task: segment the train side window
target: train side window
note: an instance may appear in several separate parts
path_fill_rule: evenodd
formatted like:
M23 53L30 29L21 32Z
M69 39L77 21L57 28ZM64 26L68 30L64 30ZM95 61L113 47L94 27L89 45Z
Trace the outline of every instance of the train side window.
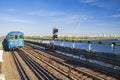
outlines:
M24 38L23 35L19 35L19 38L22 39Z
M18 38L16 34L15 37L16 40Z
M10 39L14 39L14 36L12 35L10 35Z

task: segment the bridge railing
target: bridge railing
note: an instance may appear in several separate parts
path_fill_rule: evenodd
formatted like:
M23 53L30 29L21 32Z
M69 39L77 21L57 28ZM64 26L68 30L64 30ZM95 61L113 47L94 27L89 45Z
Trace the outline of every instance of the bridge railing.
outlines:
M70 41L72 42L72 46L70 47L64 46L64 40L61 40L61 45L54 45L54 49L53 47L51 48L51 46L49 46L51 42L54 42L51 40L34 40L30 39L25 41L31 43L41 46L46 48L44 49L50 49L50 47L52 51L53 48L56 52L57 51L64 53L72 54L74 56L79 56L81 59L81 57L86 59L88 62L90 58L90 60L92 60L103 61L101 62L107 63L112 65L114 69L116 66L120 66L120 55L115 54L113 50L113 54L111 54L103 52L92 51L90 48L91 48L91 43L93 42L85 41ZM77 48L75 48L75 42L79 42L88 43L88 50ZM110 45L112 45L113 48L115 48L115 46L119 46L119 43L107 42L109 43L98 42L93 43L96 44L107 45L105 44Z
M97 51L99 50L93 50L92 48L94 43L95 44L97 45L97 44L100 45L109 45L111 47L110 50L111 52L110 53L116 54L117 45L118 46L120 46L120 42L108 42L96 41L96 42L88 40L56 40L55 41L49 40L47 40L43 39L45 40L40 39L42 40L37 39L39 40L33 39L28 39L26 40L36 42L49 44L49 43L53 42L55 45L58 45L58 44L56 44L57 42L58 41L61 43L59 44L60 46L66 46L67 47L65 44L65 42L70 42L71 44L72 45L68 47L75 48L79 48L75 46L77 45L75 44L81 43L86 44L86 50L89 51L102 52L104 52L104 50L100 51L101 50ZM118 55L120 55L119 51L117 54ZM80 47L78 47L82 49L84 48ZM109 53L108 51L107 53ZM98 47L99 47L100 46L98 46Z

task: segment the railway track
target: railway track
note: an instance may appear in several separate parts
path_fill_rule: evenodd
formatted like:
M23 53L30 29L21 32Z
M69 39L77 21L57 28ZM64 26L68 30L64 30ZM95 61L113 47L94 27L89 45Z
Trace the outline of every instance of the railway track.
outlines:
M57 78L61 80L78 80L72 76L68 76L70 75L62 71L58 68L53 65L52 65L43 59L41 59L39 58L40 61L42 61L41 66L43 64L47 64L43 66L46 67L50 67L52 68L48 71L53 71L54 70L58 72L59 74L56 75ZM35 56L32 56L34 55L30 56L30 50L29 53L22 49L21 51L24 51L26 55L32 57L33 57L38 60L35 61L39 60L37 58L39 57ZM53 75L57 74L55 73L54 71ZM60 78L62 75L62 79ZM54 79L49 79L52 80ZM27 53L28 54L26 54L26 53ZM58 77L58 75L59 75L59 76ZM64 77L64 78L63 79L63 77Z
M47 62L45 63L50 63L47 65L52 65L58 68L59 69L61 69L58 71L63 71L63 73L67 74L65 75L70 77L69 78L73 79L74 80L74 79L78 80L80 79L83 80L81 79L88 80L105 80L105 79L98 76L92 74L88 72L86 72L83 70L77 69L74 67L70 65L65 63L64 60L60 59L57 58L57 60L55 56L54 57L50 55L48 56L49 55L44 52L37 52L34 50L30 48L27 47L23 49L27 52L28 52L37 58L42 59L45 61Z
M58 63L63 65L61 66L66 66L66 67L68 70L71 69L71 74L76 73L80 73L81 72L85 74L83 75L92 76L92 79L97 80L97 79L100 80L119 80L114 77L109 76L103 73L98 72L84 69L85 68L81 68L77 66L76 69L73 65L67 64L66 64L64 60L59 58L59 59L54 56L50 55L51 54L46 54L46 53L43 49L42 51L34 47L35 50L32 49L27 47L26 49L29 49L33 51L30 53L35 54L36 54L38 56L42 55L44 58L42 58L47 60L46 61L50 62L49 61L51 61L51 64L53 61L53 64L58 64ZM29 44L29 46L30 46L30 45ZM32 47L33 49L33 46ZM35 53L35 52L36 52L37 53ZM45 58L45 57L46 57L47 58ZM48 60L47 59L48 59L50 60ZM59 66L60 66L60 65L59 64Z
M57 78L51 74L46 70L42 67L40 65L27 55L25 54L23 54L23 52L19 50L17 50L17 52L20 56L25 62L27 65L27 67L28 65L30 69L31 69L38 79L39 80L57 80ZM25 68L21 66L20 62L17 58L14 52L12 52L12 55L14 59L19 72L22 80L30 80L29 76L28 76L23 68Z
M17 67L22 80L30 80L29 77L28 77L20 63L15 54L13 50L12 55L13 57Z
M46 70L35 61L27 55L25 54L20 54L24 52L21 51L19 50L17 51L18 53L26 63L32 70L37 76L39 79L44 80L57 80L57 78L56 78Z
M15 61L16 65L18 68L19 74L20 72L21 79L26 80L30 80L31 78L25 73L27 73L24 68L24 66L21 66L20 60L18 60L15 54L15 52L23 59L26 64L31 70L35 75L38 78L36 79L35 80L39 79L37 80L59 80L57 79L66 80L119 80L113 77L110 77L107 75L100 73L95 71L95 74L92 73L86 69L79 68L79 66L77 66L70 64L66 63L66 59L62 59L61 57L59 58L54 55L46 53L46 51L41 49L39 49L34 46L28 45L30 46L25 45L25 47L16 51L14 51L13 50L12 55ZM55 73L51 72L53 71L51 70L58 71L56 72L60 75L58 75L54 72ZM48 68L49 67L53 70L46 69ZM42 62L40 65L40 63L38 61L38 60ZM44 66L42 65L41 64L46 64ZM103 75L101 76L98 75ZM34 56L34 60L33 58Z

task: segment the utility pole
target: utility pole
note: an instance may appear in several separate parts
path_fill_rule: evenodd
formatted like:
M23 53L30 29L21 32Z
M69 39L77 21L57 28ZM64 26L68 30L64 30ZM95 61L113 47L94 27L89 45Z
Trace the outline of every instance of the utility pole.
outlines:
M58 34L58 29L57 28L53 28L53 39L54 41L57 37L58 38L57 32Z
M54 51L55 49L55 45L54 47L55 43L54 41L57 37L58 38L57 32L58 34L58 29L57 28L53 28L53 36L52 37L53 41L51 45L52 50Z

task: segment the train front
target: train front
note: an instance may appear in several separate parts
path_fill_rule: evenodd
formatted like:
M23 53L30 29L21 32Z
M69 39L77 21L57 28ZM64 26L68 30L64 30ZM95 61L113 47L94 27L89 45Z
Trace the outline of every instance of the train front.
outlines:
M8 34L7 39L8 48L11 49L15 49L19 47L20 47L20 48L24 46L24 34L21 32L12 32Z

